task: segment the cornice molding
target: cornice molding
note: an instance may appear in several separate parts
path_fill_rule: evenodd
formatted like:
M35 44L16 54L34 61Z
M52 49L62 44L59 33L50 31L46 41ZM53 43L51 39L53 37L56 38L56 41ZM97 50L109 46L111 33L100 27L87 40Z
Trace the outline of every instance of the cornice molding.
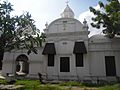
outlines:
M56 37L69 36L75 36L84 35L88 35L90 31L77 31L75 32L68 32L56 33L47 33L46 36L47 38L52 37Z

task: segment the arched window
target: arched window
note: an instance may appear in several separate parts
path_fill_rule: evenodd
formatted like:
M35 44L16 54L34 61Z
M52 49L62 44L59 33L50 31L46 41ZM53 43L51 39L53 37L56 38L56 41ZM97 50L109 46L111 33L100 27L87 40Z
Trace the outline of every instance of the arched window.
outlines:
M27 75L29 72L29 68L28 57L26 55L22 54L18 56L16 60L16 74L22 76Z

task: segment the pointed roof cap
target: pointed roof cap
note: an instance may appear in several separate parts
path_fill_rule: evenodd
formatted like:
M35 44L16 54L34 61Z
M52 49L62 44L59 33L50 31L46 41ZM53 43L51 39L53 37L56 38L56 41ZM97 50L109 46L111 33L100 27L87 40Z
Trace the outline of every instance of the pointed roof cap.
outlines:
M61 15L62 18L74 18L74 13L72 9L70 8L68 4L67 5L62 14Z

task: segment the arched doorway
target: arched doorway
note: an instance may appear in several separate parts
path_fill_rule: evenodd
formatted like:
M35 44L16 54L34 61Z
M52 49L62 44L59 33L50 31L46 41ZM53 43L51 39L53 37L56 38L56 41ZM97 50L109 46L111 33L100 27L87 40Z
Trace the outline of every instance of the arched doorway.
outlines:
M28 74L29 72L29 68L28 57L26 55L22 54L18 56L16 60L16 75L23 76Z

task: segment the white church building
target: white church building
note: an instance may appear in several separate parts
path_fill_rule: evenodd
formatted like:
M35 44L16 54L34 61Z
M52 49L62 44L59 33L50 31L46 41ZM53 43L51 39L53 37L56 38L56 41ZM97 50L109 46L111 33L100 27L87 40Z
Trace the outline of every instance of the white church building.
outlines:
M13 74L15 77L38 78L38 73L40 73L45 76L47 80L98 80L96 79L103 80L107 80L105 81L112 80L117 80L120 76L120 39L119 37L115 37L112 39L110 39L103 35L94 35L89 38L88 36L90 32L88 29L87 22L85 21L84 20L83 24L78 20L74 18L74 13L68 4L61 15L61 18L59 18L55 20L48 25L46 23L46 27L44 30L45 36L46 34L46 39L45 43L43 43L42 47L37 47L38 53L38 54L31 53L30 55L27 55L27 50L14 50L10 52L5 52L3 60L2 73L5 77L8 74Z

